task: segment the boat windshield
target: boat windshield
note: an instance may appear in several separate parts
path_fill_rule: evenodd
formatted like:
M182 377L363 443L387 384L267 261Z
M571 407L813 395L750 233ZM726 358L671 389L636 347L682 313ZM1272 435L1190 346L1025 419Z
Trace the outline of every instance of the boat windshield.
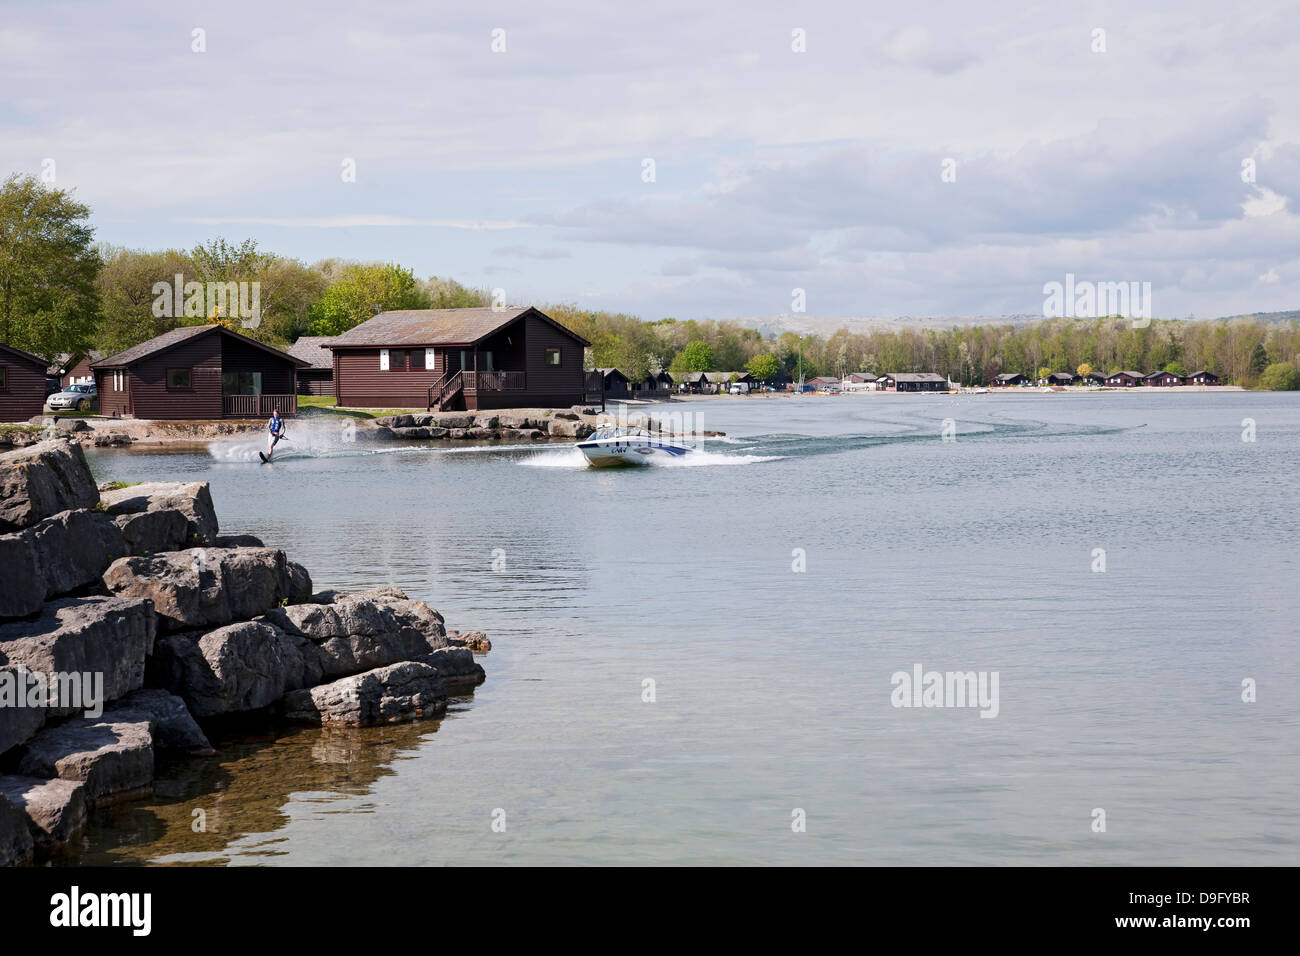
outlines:
M591 436L592 440L642 436L649 437L649 433L643 428L639 426L625 426L601 425Z

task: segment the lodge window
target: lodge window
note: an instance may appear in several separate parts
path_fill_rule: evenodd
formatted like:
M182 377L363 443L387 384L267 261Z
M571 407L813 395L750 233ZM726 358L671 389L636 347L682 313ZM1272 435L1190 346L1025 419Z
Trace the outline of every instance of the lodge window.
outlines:
M167 388L175 390L186 390L191 389L191 369L187 368L167 369Z
M223 395L262 395L262 374L259 370L254 372L223 372L222 379L222 387Z
M409 353L410 367L413 370L421 370L425 368L425 354L424 350L413 350Z
M3 366L0 366L0 391L7 390L7 368Z
M407 354L404 350L389 350L389 368L394 371L406 369Z
M546 365L551 366L561 366L561 350L558 348L546 348Z

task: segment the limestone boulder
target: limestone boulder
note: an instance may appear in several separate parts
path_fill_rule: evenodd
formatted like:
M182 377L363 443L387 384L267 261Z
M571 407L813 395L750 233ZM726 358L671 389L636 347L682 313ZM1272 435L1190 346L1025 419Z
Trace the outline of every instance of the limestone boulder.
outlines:
M190 536L190 523L180 511L167 509L118 515L113 520L125 540L128 554L143 555L176 550L184 547Z
M23 810L13 805L4 795L0 793L0 867L5 866L23 865L32 861L34 854L34 843L29 829L27 816Z
M0 533L7 533L29 527L50 516L69 510L94 508L100 499L100 493L92 477L81 448L65 439L52 439L0 454Z
M0 534L0 619L30 615L40 610L45 594L45 582L30 538L21 533Z
M208 482L149 482L120 489L101 492L104 509L108 514L116 516L157 511L176 511L186 519L187 535L180 544L192 543L209 544L218 536L219 526Z
M485 680L485 671L475 660L473 652L468 647L447 647L420 658L420 662L427 664L435 668L449 693L468 693Z
M446 695L441 678L434 667L418 662L402 662L287 695L282 705L285 718L298 722L363 726L395 722L440 715L446 711Z
M18 767L19 775L60 779L84 784L84 797L91 807L144 795L151 789L154 769L154 751L149 721L113 722L82 717L45 728L25 746Z
M67 847L79 838L87 822L87 805L84 793L84 784L78 781L14 775L0 776L0 799L5 799L26 817L26 824L37 854L49 856Z
M113 721L135 721L146 720L150 721L156 749L178 751L194 755L209 755L215 752L210 742L191 714L183 699L167 691L159 689L145 689L132 692L113 704L104 714L103 719Z
M307 638L288 634L264 622L249 622L228 625L211 631L174 634L159 638L149 669L149 684L181 696L194 716L200 718L262 709L276 703L287 691L317 685L323 676L319 652Z
M44 706L30 706L27 693L31 685L31 673L26 667L19 665L0 665L0 755L30 740L46 722L48 711Z
M127 553L127 544L122 532L109 516L96 511L78 510L63 512L44 519L22 533L30 537L45 585L46 598L66 593L98 581L110 564Z
M116 595L151 599L159 616L160 631L168 632L224 625L234 621L249 620L284 602L306 599L311 593L310 578L305 569L287 560L283 551L267 548L195 548L186 550L122 558L111 565L102 577L106 587Z
M59 700L79 699L48 706L49 716L66 716L87 709L87 702L96 696L101 704L118 698L143 686L146 658L153 649L157 621L150 601L139 597L93 597L64 599L47 603L38 618L0 625L0 666L21 667L40 675L63 675L66 682L76 678L80 685L63 684ZM7 748L0 737L0 752Z

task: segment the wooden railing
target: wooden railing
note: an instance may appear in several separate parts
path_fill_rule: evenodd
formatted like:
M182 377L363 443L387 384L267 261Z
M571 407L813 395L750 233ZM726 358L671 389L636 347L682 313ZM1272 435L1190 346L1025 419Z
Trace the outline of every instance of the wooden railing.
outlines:
M526 386L526 373L521 371L465 371L460 373L464 378L464 387L467 394L473 394L479 392L494 392L523 390Z
M272 411L278 409L282 417L296 416L297 406L297 394L261 394L259 395L223 395L223 412L226 417L247 418L255 418L270 417Z
M427 402L426 409L431 410L441 404L442 394L442 390L452 376L452 373L446 373L436 382L427 389Z

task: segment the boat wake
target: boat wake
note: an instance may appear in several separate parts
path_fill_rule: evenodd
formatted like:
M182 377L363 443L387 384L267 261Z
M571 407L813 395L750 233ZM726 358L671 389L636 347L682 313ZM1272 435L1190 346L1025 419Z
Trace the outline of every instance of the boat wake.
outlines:
M783 455L728 454L706 451L693 451L688 454L676 456L655 455L640 459L634 464L626 467L675 468L731 466L756 464L781 459ZM519 460L519 464L527 467L548 468L586 469L590 467L585 455L576 448L567 447L554 450L539 450Z

